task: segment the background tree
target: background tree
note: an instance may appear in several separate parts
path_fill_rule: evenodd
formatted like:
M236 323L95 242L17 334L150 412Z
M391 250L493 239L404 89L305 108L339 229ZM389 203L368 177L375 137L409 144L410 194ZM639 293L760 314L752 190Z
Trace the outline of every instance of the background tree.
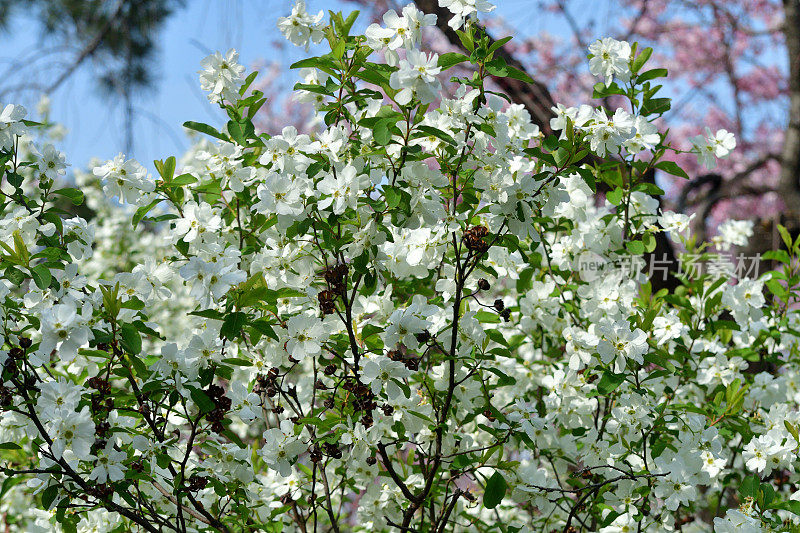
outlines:
M59 67L50 82L41 87L22 76L14 78L22 81L0 89L0 98L7 99L9 94L25 90L51 94L88 61L92 62L97 70L97 82L108 98L121 98L125 107L125 149L129 154L133 148L133 101L137 92L154 87L155 59L159 31L170 16L185 4L185 0L1 0L0 5L0 27L11 32L14 15L22 11L32 12L40 23L44 40L53 42L55 46L42 49L38 60L28 64L11 66L26 69L41 69L43 64L55 62Z

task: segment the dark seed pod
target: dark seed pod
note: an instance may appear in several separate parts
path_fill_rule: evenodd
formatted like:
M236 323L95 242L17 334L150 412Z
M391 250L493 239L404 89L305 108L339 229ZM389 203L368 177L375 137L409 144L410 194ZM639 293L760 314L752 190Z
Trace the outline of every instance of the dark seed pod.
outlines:
M189 485L188 487L189 491L194 492L204 489L208 483L208 479L202 476L192 475L188 481Z
M220 386L214 384L210 384L207 389L207 393L210 398L213 399L221 397L224 393L224 389Z
M309 450L309 458L312 462L316 463L321 461L323 457L322 454L321 450L317 447L315 446Z
M488 234L488 229L484 226L473 226L464 233L463 239L468 250L481 254L489 250L489 244L483 240Z
M373 425L374 421L371 415L367 414L362 417L360 421L364 426L364 427L368 429L369 428Z
M232 404L232 400L226 396L221 396L216 402L217 407L221 410L226 412L231 409Z
M490 289L490 285L488 281L484 278L480 278L478 282L478 286L479 290L486 291Z
M419 333L415 334L415 337L417 341L421 344L425 344L426 343L430 340L431 336L430 332L426 329Z

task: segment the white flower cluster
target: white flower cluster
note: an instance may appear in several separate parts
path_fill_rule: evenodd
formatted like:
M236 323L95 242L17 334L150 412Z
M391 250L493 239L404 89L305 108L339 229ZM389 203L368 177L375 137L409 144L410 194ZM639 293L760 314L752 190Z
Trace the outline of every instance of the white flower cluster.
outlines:
M13 531L411 531L494 531L500 523L510 531L691 532L769 531L800 522L797 508L800 384L796 275L800 243L787 243L785 269L758 278L716 281L701 274L677 273L672 287L654 287L643 260L666 234L695 254L745 245L753 230L747 221L726 222L711 243L697 243L687 234L691 216L661 210L644 176L670 147L647 108L557 107L551 126L559 135L543 136L527 110L487 90L488 46L472 50L475 79L444 95L440 59L420 51L423 29L436 21L412 5L388 13L364 35L348 35L341 14L328 26L299 3L278 25L291 42L306 47L328 31L334 52L303 61L301 97L314 104L320 130L310 134L288 126L275 136L256 132L251 123L263 94L243 95L244 72L234 51L205 58L200 83L231 120L225 130L193 123L215 141L201 140L179 160L156 161L154 172L122 155L74 173L76 189L55 187L66 172L65 158L50 145L39 143L21 108L7 105L0 116L4 203L0 205L0 514ZM606 79L629 83L634 98L645 99L631 66L634 46L606 39L591 45L590 71ZM484 36L465 19L493 8L482 0L439 0L455 15L449 23L480 45ZM734 146L726 134L709 135L701 157L724 157ZM90 221L65 210L66 200L87 205Z

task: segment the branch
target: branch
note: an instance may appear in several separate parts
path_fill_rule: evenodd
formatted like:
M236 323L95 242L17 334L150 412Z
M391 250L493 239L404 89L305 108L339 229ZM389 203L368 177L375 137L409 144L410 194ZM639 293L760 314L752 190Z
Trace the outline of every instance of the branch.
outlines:
M119 0L114 9L103 26L98 33L81 51L66 70L52 83L44 90L44 94L49 94L56 90L65 80L69 78L80 65L89 57L94 54L102 43L104 38L109 32L125 4L125 0Z

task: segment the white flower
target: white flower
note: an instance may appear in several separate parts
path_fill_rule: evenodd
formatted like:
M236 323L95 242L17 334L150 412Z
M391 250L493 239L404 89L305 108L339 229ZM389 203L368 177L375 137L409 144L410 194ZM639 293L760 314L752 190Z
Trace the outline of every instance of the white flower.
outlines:
M621 145L631 138L633 134L635 121L632 116L621 108L616 110L613 116L609 118L606 113L605 109L601 108L595 111L593 121L590 127L591 134L590 141L591 150L603 158L608 153L618 153Z
M289 17L279 17L277 25L284 37L297 46L304 47L308 51L311 41L318 44L324 36L320 22L325 14L321 10L316 16L312 16L307 13L304 0L296 0L295 4Z
M51 448L54 456L58 459L64 457L70 465L74 468L78 461L87 460L91 457L90 451L95 437L95 425L90 416L89 406L85 406L80 412L61 410L47 413L48 422L47 429L53 441Z
M705 130L706 134L697 136L692 138L691 142L693 146L692 151L696 153L698 158L698 162L710 170L717 166L717 159L725 159L736 148L736 140L734 135L723 128L712 134L710 128L706 127Z
M155 191L155 183L147 177L147 170L134 159L126 160L124 155L120 153L114 159L92 169L94 175L103 180L103 189L107 196L116 197L120 200L132 204L136 204L144 193Z
M750 238L753 234L753 220L731 220L724 221L718 228L718 235L714 239L715 244L722 250L728 250L732 246L746 246Z
M80 386L68 381L64 377L59 377L57 381L55 380L46 381L39 386L41 393L37 401L37 411L44 414L54 413L58 410L74 411L77 407L84 389Z
M23 106L8 104L0 112L0 149L5 150L13 147L16 136L26 134L27 128L22 121L26 117L27 111Z
M733 509L728 509L724 518L718 517L714 519L714 529L715 533L762 533L761 521L754 517L748 515L739 510Z
M648 347L646 334L638 328L631 330L627 323L621 322L605 328L603 337L596 348L604 365L614 362L614 372L623 372L627 360L632 360L640 364L643 363L643 356L647 351Z
M597 40L589 46L589 51L592 56L589 61L590 72L596 76L604 76L605 86L609 87L615 78L624 83L628 82L631 76L630 65L631 48L629 43L622 41L618 41L612 38L608 37L601 40Z
M301 215L305 211L301 195L300 190L290 179L285 176L271 171L264 179L264 183L257 189L257 194L260 201L253 206L253 209L268 216L272 214L276 214L295 218Z
M390 86L394 89L399 91L395 98L398 104L407 105L416 97L422 104L431 103L436 99L441 89L441 85L437 77L441 70L438 64L438 54L429 55L417 50L409 50L405 59L400 61L398 71L392 73L390 77Z
M214 212L213 208L207 203L198 204L195 202L188 202L183 209L183 217L175 220L174 236L177 241L181 239L190 243L207 232L213 233L221 227L222 222L220 216Z
M310 314L306 313L291 317L288 322L288 339L286 342L286 350L294 359L301 360L308 356L312 357L318 355L321 351L321 344L326 336L322 323L319 318Z
M264 444L258 452L262 456L269 466L275 470L283 477L287 477L292 474L291 462L301 453L307 449L307 445L295 436L294 431L294 424L290 421L285 419L280 422L280 428L271 428L266 430L263 435L264 440Z
M201 88L208 93L208 99L213 103L219 103L224 100L229 102L238 99L238 91L244 80L243 75L245 68L238 63L238 54L235 49L230 49L224 56L219 51L208 56L201 61L202 69L199 73Z
M653 150L656 145L660 142L661 138L658 132L658 128L642 116L636 116L634 120L633 135L624 142L625 149L631 154L635 154L645 150Z
M74 303L57 304L42 312L41 319L42 340L39 349L31 361L35 364L41 364L50 360L50 353L55 349L57 357L64 361L70 361L77 356L78 349L88 342L90 332Z
M262 416L261 409L261 400L258 394L249 391L243 383L239 381L233 381L227 394L232 399L232 407L234 411L243 421L248 423Z
M37 152L34 147L34 154L37 160L36 161L37 174L51 180L55 180L57 177L65 175L66 171L65 155L59 151L51 144L47 144L42 148L41 152Z
M638 531L638 523L635 519L633 514L629 513L624 513L619 516L608 526L604 527L599 530L600 533L634 533Z
M439 6L446 8L454 14L448 23L451 28L458 29L462 26L467 18L477 15L478 12L485 13L491 12L495 9L494 5L485 0L439 0Z
M329 174L321 181L317 184L317 190L325 196L317 202L318 209L326 209L332 206L333 213L340 216L347 208L354 209L357 207L357 202L360 190L359 181L355 167L348 165L338 172Z
M104 449L99 451L95 460L95 465L87 479L103 484L109 481L114 482L121 481L124 477L125 468L123 461L128 458L126 453L114 449L113 441L109 441Z
M688 215L682 213L678 213L670 211L665 211L658 217L658 222L663 231L670 233L673 240L677 242L682 234L685 234L690 227L691 220L695 217L695 213Z
M369 359L363 364L362 379L363 384L370 385L373 394L378 394L384 389L390 401L399 397L402 393L402 389L397 385L396 381L403 381L411 373L401 361L394 361L384 356Z

